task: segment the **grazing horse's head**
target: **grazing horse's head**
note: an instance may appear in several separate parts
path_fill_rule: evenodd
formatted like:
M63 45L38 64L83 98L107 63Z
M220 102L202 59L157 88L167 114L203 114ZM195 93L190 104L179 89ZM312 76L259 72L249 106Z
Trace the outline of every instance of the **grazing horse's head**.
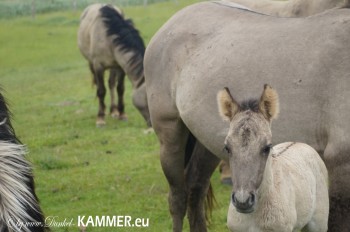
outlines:
M230 162L231 171L233 186L232 203L236 208L238 212L245 213L249 213L253 212L257 201L256 194L262 181L267 159L272 145L271 137L272 137L270 126L272 119L276 118L278 114L278 97L277 92L266 84L260 100L252 100L239 104L234 100L227 87L218 93L218 102L220 115L225 120L230 122L230 127L224 145L224 150L228 153Z

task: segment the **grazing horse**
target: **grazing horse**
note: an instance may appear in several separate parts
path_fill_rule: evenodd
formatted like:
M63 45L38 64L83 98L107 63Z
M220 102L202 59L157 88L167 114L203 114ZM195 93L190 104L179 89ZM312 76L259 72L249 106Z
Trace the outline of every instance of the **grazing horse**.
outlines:
M326 167L318 153L311 147L306 144L289 142L278 144L272 148L271 121L278 116L279 105L277 92L266 84L260 100L251 100L238 104L227 88L218 93L218 98L219 111L222 118L230 123L228 134L225 139L224 145L230 164L232 174L233 190L231 201L228 212L228 226L231 231L240 232L254 231L287 232L299 231L304 228L311 232L326 232L327 228L329 208L328 185L328 175Z
M228 3L232 2L243 5L253 10L266 14L278 16L283 17L305 17L319 13L320 13L326 10L339 7L343 7L349 4L349 0L290 0L286 1L266 0L227 0Z
M346 232L350 226L350 150L350 91L350 78L350 8L332 9L317 15L304 18L279 18L234 7L229 7L219 2L201 2L185 8L177 13L163 25L151 40L146 50L144 61L148 103L152 124L160 142L160 158L162 167L169 184L169 205L173 223L173 231L181 231L186 212L199 211L204 208L201 204L210 181L203 176L210 177L220 159L228 159L223 153L223 144L228 131L226 124L221 121L219 115L215 113L217 109L216 94L227 82L232 83L232 91L241 98L254 97L265 82L271 83L284 94L280 97L281 111L279 119L274 124L272 128L276 143L287 141L299 141L311 145L324 159L329 172L330 188L330 210L328 226L331 232ZM188 140L193 137L207 149L196 160L202 165L197 173L200 180L192 186L187 183L188 177L184 176L184 158ZM191 231L206 231L206 226L203 222L202 214L196 218L189 215ZM196 193L200 193L198 197L190 197Z
M97 86L97 95L99 99L99 107L96 125L102 127L105 123L105 105L104 100L106 93L106 89L104 83L104 71L110 68L109 85L111 100L110 112L113 117L118 117L125 120L123 96L124 92L124 80L125 74L129 77L133 88L133 103L140 112L146 121L148 126L150 126L149 114L148 109L144 82L143 65L143 59L145 50L145 46L139 33L135 28L130 20L126 20L120 10L116 7L110 5L98 4L94 4L87 7L83 12L80 19L81 20L78 32L78 46L83 56L88 60L90 69L94 77L94 82ZM118 82L117 90L118 96L118 106L115 102L115 92L116 82Z
M9 111L4 98L2 94L0 94L0 177L0 231L5 232L15 232L19 231L30 232L41 232L49 230L45 226L43 214L39 205L38 199L35 193L33 175L31 165L25 158L26 150L16 136L10 120L11 115Z

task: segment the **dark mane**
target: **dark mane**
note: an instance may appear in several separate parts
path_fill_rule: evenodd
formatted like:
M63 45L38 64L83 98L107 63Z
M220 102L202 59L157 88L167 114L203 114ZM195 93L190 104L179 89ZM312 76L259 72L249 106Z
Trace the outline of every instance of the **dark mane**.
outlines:
M13 127L11 123L11 117L12 115L8 107L4 97L0 92L0 140L1 144L0 165L0 184L1 188L0 193L0 209L3 211L9 211L9 212L2 212L3 214L0 218L0 231L9 231L9 227L16 228L14 224L4 218L4 215L8 214L13 217L17 215L9 213L10 211L15 209L9 209L8 202L13 201L19 201L10 205L12 208L15 205L20 205L22 209L24 209L27 215L25 218L31 222L37 222L41 223L41 226L32 226L28 227L28 230L34 232L39 232L50 231L50 229L43 226L45 223L41 208L40 208L38 199L35 192L34 180L30 163L25 158L25 150L22 144L16 135ZM13 191L13 188L18 188L18 184L29 191L29 193L25 193L20 190ZM22 220L22 218L12 218L15 220ZM18 213L18 215L23 215L23 213ZM0 91L2 91L1 86Z
M111 36L115 35L117 37L113 41L113 45L121 47L121 51L125 52L125 53L130 51L134 52L134 54L129 61L128 61L130 65L135 65L136 69L137 76L143 76L143 59L145 51L145 46L143 40L140 35L138 30L134 28L132 21L129 19L125 20L122 15L120 15L111 5L107 5L99 9L104 23L107 29L107 36Z
M6 101L3 95L0 92L0 141L6 141L12 143L20 144L20 142L16 135L11 123L11 119L12 115L8 108ZM2 91L1 87L0 90L1 91Z
M252 111L258 113L259 111L259 100L255 99L248 99L250 100L246 100L242 102L241 101L240 107L241 111L251 110Z

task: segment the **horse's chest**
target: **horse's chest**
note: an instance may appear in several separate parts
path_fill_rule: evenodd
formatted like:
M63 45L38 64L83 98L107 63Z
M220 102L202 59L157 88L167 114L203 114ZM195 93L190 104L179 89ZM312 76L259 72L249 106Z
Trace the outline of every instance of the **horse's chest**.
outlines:
M277 232L292 231L293 227L293 221L295 221L290 218L296 218L291 215L288 215L289 220L285 220L283 216L287 216L282 213L284 211L276 207L269 207L263 212L259 211L251 214L242 214L237 212L234 207L230 204L228 215L228 219L227 224L230 230L230 231L241 232Z

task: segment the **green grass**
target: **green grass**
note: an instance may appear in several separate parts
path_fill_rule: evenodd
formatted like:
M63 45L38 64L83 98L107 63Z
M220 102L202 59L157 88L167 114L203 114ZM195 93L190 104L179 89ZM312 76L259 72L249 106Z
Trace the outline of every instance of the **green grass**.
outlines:
M150 228L88 228L89 231L171 231L171 223L167 202L168 187L159 163L159 146L155 134L146 135L142 132L147 126L131 102L131 86L127 81L126 102L126 111L129 118L128 123L107 118L107 125L103 128L95 128L95 118L97 111L97 101L86 61L81 57L76 44L76 35L80 12L58 12L38 15L35 20L28 17L0 20L0 82L14 115L14 127L22 142L27 145L29 150L28 159L33 163L37 193L46 216L57 216L59 221L74 219L76 225L78 215L128 215L141 218L149 218ZM132 7L124 8L126 15L132 18L147 43L162 24L174 13L191 2L183 0L176 4L172 2L154 4L147 7ZM217 171L212 180L218 203L213 215L210 231L220 232L226 230L226 217L230 188L219 184L219 176ZM77 225L69 227L53 227L52 231L78 231ZM188 231L187 223L184 231Z
M61 10L70 10L74 11L77 10L81 10L90 4L98 2L103 2L117 5L121 7L141 5L145 5L145 0L109 0L105 1L87 0L0 0L0 18L10 18L14 17L32 15L35 9L36 14L52 12ZM170 1L168 0L147 0L147 4L151 4L159 2Z

